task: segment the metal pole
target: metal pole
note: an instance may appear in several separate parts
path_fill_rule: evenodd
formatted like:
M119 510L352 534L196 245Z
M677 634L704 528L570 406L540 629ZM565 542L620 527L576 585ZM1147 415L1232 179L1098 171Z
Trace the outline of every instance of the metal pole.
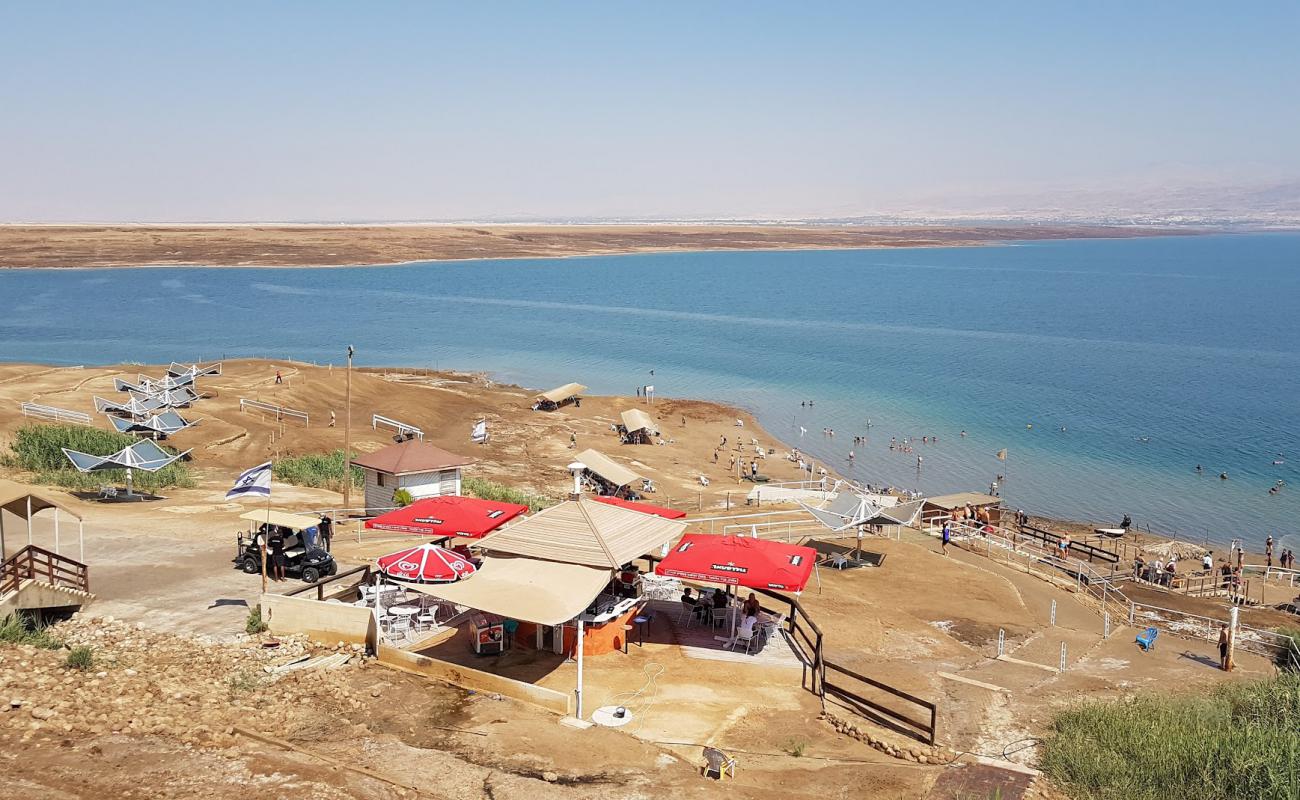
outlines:
M584 626L583 621L580 617L577 621L577 640L575 646L577 653L577 658L576 715L578 719L583 719L583 699L582 695L583 685L583 642Z
M29 546L33 545L32 513L32 508L31 497L29 494L26 499L27 526L29 538Z
M1056 625L1057 602L1055 599L1052 599L1050 609L1050 625Z
M1061 642L1060 659L1060 663L1059 670L1063 672L1066 670L1067 660L1067 642Z
M54 550L56 555L60 555L59 530L59 510L57 506L54 509Z
M79 560L83 564L85 564L84 550L84 522L80 519L78 520L79 526L79 530L78 534L79 542ZM2 551L2 545L0 545L0 551Z
M1235 666L1235 645L1238 631L1239 617L1239 608L1234 605L1230 610L1228 645L1227 666L1229 671L1233 670Z
M348 345L347 353L345 412L344 472L343 479L343 504L346 509L351 507L350 497L351 489L351 450L350 446L351 418L351 369L354 350L352 345Z

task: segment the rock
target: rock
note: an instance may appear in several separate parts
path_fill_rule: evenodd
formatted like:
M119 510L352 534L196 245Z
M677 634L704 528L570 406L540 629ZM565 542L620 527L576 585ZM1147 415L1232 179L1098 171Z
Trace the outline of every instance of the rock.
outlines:
M129 668L124 671L124 675L128 677L134 677L138 675L137 670Z
M546 782L551 783L557 782L559 778L558 774L552 771L546 771L542 773L542 777Z
M33 707L30 712L31 716L35 719L40 720L47 720L55 715L55 711L52 709L40 707Z

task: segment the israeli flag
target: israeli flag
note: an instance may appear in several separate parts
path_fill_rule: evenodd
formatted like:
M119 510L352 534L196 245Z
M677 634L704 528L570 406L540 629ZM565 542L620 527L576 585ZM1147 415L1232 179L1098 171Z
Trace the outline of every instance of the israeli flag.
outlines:
M230 500L246 495L255 495L269 497L271 492L272 462L269 461L245 471L237 479L232 489L227 492L226 499Z

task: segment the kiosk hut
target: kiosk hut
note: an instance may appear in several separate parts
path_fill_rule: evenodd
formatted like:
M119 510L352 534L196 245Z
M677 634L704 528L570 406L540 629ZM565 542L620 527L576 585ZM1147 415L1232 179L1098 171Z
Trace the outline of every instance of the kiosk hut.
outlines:
M631 409L621 412L621 433L623 444L653 444L653 437L659 435L658 426L646 412L640 409Z
M533 410L552 411L571 402L576 406L580 406L581 394L586 391L587 387L577 383L568 383L538 395L533 406Z
M588 448L577 455L576 460L583 465L582 481L594 490L596 494L621 497L627 499L636 499L635 487L642 486L646 478L597 451Z
M393 507L393 495L398 488L405 488L416 500L430 497L461 495L461 468L474 463L474 459L454 454L420 440L410 439L353 459L351 463L364 471L364 494L367 513L372 515Z

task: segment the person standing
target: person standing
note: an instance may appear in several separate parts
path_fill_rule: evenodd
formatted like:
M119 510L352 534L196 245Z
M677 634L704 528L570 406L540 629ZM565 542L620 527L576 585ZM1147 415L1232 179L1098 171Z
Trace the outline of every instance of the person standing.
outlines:
M1269 535L1266 540L1266 546L1265 550L1266 560L1266 567L1272 567L1274 544L1273 536Z
M278 385L283 383L283 380L281 371L277 369L276 371L275 382Z
M327 552L331 551L332 535L332 519L327 513L321 515L319 527L318 525L322 545Z
M286 568L283 530L278 526L272 526L268 541L270 552L271 576L274 581L284 581Z
M1218 644L1220 659L1220 666L1223 671L1231 671L1231 666L1229 656L1229 644L1230 632L1227 624L1223 622L1219 631Z
M948 556L948 548L951 538L951 520L945 520L942 530L941 547L943 555Z

